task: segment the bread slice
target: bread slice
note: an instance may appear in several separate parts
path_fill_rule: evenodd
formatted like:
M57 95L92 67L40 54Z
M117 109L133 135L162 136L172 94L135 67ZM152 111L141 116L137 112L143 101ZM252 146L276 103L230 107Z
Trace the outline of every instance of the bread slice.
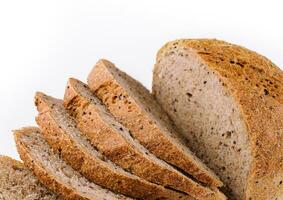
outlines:
M158 157L179 168L191 175L201 182L213 186L218 187L222 186L222 183L217 176L202 163L183 143L179 136L174 129L168 117L145 87L125 73L116 68L112 63L106 60L99 60L88 77L88 84L91 89L102 101L117 120L129 129L134 137L145 147Z
M35 97L38 110L40 113L36 119L37 123L41 129L44 137L54 150L60 152L61 158L71 165L76 170L80 172L91 181L118 193L121 193L134 198L145 199L170 199L174 200L185 199L191 200L192 198L187 195L170 190L156 184L151 183L127 172L110 161L102 155L91 145L87 139L76 127L76 123L68 114L63 105L62 101L38 92Z
M6 156L0 156L0 200L40 200L38 199L45 200L64 200L44 187L33 174L32 172L25 167L22 163L11 158Z
M38 128L32 127L28 127L15 131L15 139L18 151L21 158L29 169L32 170L39 180L47 187L51 190L61 195L66 199L71 200L114 200L121 199L126 200L126 199L130 200L131 199L121 195L115 194L110 191L99 186L91 182L86 179L63 161L59 157L59 155L54 153L42 136Z
M218 191L214 191L198 183L182 174L172 167L163 161L158 159L135 140L132 137L130 132L113 118L106 108L97 97L93 95L87 85L78 80L72 78L69 79L65 94L64 101L65 107L69 110L70 114L76 118L78 128L79 128L99 150L111 160L121 166L125 169L149 181L168 187L184 192L191 195L196 198L201 199L207 198L208 199L218 198L221 199L222 195Z
M202 40L181 40L170 42L159 51L154 71L153 86L153 91L157 99L170 116L186 138L191 149L195 151L221 178L227 186L232 196L236 199L254 200L283 199L283 107L283 72L266 58L254 52L239 46L216 40L200 39Z

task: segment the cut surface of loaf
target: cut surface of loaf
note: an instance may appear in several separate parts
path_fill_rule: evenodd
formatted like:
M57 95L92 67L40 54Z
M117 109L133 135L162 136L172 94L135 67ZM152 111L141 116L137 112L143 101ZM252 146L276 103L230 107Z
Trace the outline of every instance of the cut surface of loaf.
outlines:
M164 46L158 53L153 77L153 92L158 101L168 113L180 131L188 140L188 146L219 175L226 185L231 198L250 200L283 199L283 133L283 72L267 59L248 49L221 41L201 39L203 40L180 40L171 42Z
M65 107L69 110L70 114L76 118L77 126L102 153L111 160L121 166L125 169L145 179L158 184L184 192L198 199L219 199L224 198L218 190L213 190L207 187L205 187L179 172L171 166L153 155L138 142L132 138L131 133L121 124L116 121L97 97L93 95L87 85L78 80L71 78L68 82L64 99Z
M19 155L29 169L32 170L39 180L47 187L51 190L61 195L66 199L73 200L111 200L124 199L122 200L131 199L121 195L112 193L111 191L103 188L89 181L62 160L60 159L59 154L55 154L48 144L44 139L41 134L39 129L34 127L28 127L15 131L15 139Z
M43 186L30 170L25 167L22 163L11 158L6 156L0 156L0 200L64 200Z
M147 89L138 82L114 66L114 64L106 60L99 60L88 77L88 84L91 90L100 98L107 108L115 117L119 122L129 129L134 137L151 152L160 158L184 171L192 176L199 181L205 184L217 187L222 186L222 183L216 175L209 169L185 146L183 141L174 129L172 124L167 115L161 108Z
M118 193L121 193L134 198L155 200L158 199L167 199L178 200L182 199L191 200L193 199L187 195L170 190L156 184L151 183L127 172L110 161L96 150L87 139L76 127L76 123L72 117L68 114L63 105L63 101L46 95L42 93L38 92L35 97L35 103L37 106L39 113L38 117L36 119L37 123L41 129L44 137L54 150L60 152L61 158L71 165L75 169L83 174L88 179L98 184Z

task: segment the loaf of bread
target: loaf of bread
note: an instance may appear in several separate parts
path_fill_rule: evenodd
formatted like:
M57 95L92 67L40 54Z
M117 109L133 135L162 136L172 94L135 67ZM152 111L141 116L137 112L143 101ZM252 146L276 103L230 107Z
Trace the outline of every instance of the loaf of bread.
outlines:
M153 78L153 94L172 119L179 130L188 140L188 146L212 169L219 175L224 182L231 199L244 200L276 200L283 199L283 74L281 70L266 58L254 52L239 46L216 40L200 39L202 40L179 40L168 43L158 52Z
M0 200L58 200L64 200L43 186L30 170L25 167L22 163L13 159L9 157L4 156L0 156Z
M15 131L15 139L19 155L26 165L47 188L61 195L65 198L63 199L72 200L131 200L123 195L112 193L112 192L97 185L89 181L59 158L59 154L54 153L42 136L39 129L34 127L28 127Z
M157 158L135 140L129 130L115 120L96 96L92 94L89 88L82 82L72 78L68 82L64 99L64 103L70 114L76 118L77 126L81 131L105 156L128 171L139 176L144 179L161 185L181 191L190 195L197 199L225 199L223 195L217 190L211 189L202 185L181 173L165 162Z
M135 198L153 200L157 199L188 200L192 200L192 198L187 195L165 188L159 185L148 182L124 170L109 160L99 152L98 152L96 147L91 145L88 139L76 128L77 124L71 116L69 116L63 105L63 101L44 94L38 91L35 96L35 103L39 112L39 114L36 119L37 123L42 130L43 136L49 144L56 151L60 153L62 159L68 163L76 170L84 175L85 177L99 185L119 193Z
M63 101L39 92L35 94L35 103L39 112L36 121L39 127L26 127L14 132L17 149L24 164L7 157L0 156L0 200L129 200L133 199L158 200L224 200L228 198L232 200L283 200L283 72L274 64L266 58L248 49L222 41L206 39L194 39L190 40L177 40L168 43L158 51L153 77L152 94L139 82L122 71L109 61L103 59L98 61L88 77L88 85L74 78L69 78Z

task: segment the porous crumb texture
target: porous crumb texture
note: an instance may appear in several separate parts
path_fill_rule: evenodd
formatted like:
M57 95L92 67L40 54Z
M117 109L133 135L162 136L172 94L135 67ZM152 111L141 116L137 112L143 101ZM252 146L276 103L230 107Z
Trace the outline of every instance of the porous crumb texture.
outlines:
M69 110L70 114L76 118L78 128L84 133L101 152L114 162L121 166L128 171L152 182L187 193L199 199L210 198L208 199L218 198L218 195L222 197L222 196L218 191L214 191L201 185L182 174L166 163L164 161L160 160L150 153L145 148L132 138L131 133L122 125L115 121L98 98L94 96L86 85L80 81L75 79L69 79L64 100L65 107Z
M38 128L24 128L15 132L15 139L17 146L18 151L21 158L24 162L27 167L31 169L40 181L50 189L59 194L65 197L65 199L76 200L104 200L131 199L121 195L115 194L110 191L99 186L89 181L62 160L60 159L59 155L54 153L48 144L44 139L41 134Z
M244 48L221 41L215 40L180 40L168 43L159 51L154 71L153 82L153 92L158 101L166 111L180 131L188 140L188 146L211 168L219 175L226 185L227 192L232 199L261 200L272 199L283 199L283 148L282 144L283 138L283 72L266 58Z
M207 69L196 59L194 59L194 55L188 53L187 56L166 57L159 64L161 71L158 71L159 78L163 76L165 81L170 81L172 84L159 89L153 89L157 93L157 98L162 104L172 118L176 121L176 125L184 132L191 130L184 136L187 136L189 145L194 152L208 164L211 168L215 170L225 183L236 190L236 193L243 193L246 186L245 181L247 177L251 158L249 145L247 136L245 135L246 129L242 122L239 119L240 114L233 100L223 90L221 84L211 71ZM165 100L160 99L158 96L159 93L170 103L164 104ZM188 75L183 78L181 78L186 71ZM182 108L185 106L190 107L190 110ZM168 74L174 69L174 73ZM162 83L156 83L157 86Z
M90 180L115 192L124 194L133 198L146 199L193 199L187 195L170 190L163 187L146 181L125 171L110 161L96 150L87 139L76 127L76 123L71 116L70 117L63 105L63 102L59 100L38 92L35 98L38 109L40 113L36 120L39 126L41 127L43 135L48 142L56 151L60 153L61 157L75 169L83 174Z
M100 98L107 108L115 117L119 122L129 129L132 135L136 139L151 152L158 157L175 166L188 174L189 174L202 183L218 187L222 185L222 183L216 175L210 170L184 145L184 140L177 133L167 115L158 104L146 88L123 72L116 68L111 62L104 60L100 60L93 69L89 75L88 80L88 84L91 90Z
M55 194L44 187L33 174L30 170L29 170L20 162L8 157L4 156L0 156L0 200L63 200L59 196L55 195Z

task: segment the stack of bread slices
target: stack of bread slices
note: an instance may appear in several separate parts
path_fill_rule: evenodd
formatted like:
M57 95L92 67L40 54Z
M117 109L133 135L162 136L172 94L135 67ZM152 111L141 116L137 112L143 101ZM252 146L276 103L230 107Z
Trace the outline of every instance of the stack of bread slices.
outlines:
M24 164L6 157L0 157L0 199L9 200L63 199L82 200L146 199L151 200L221 200L230 199L265 200L283 198L282 184L283 162L282 140L283 136L282 95L283 76L281 71L266 59L246 49L216 40L182 40L169 43L159 52L154 72L153 95L137 81L106 60L99 60L88 76L87 84L74 78L68 80L64 96L61 100L40 92L35 93L35 102L38 112L36 119L38 127L25 127L14 131L16 147Z

